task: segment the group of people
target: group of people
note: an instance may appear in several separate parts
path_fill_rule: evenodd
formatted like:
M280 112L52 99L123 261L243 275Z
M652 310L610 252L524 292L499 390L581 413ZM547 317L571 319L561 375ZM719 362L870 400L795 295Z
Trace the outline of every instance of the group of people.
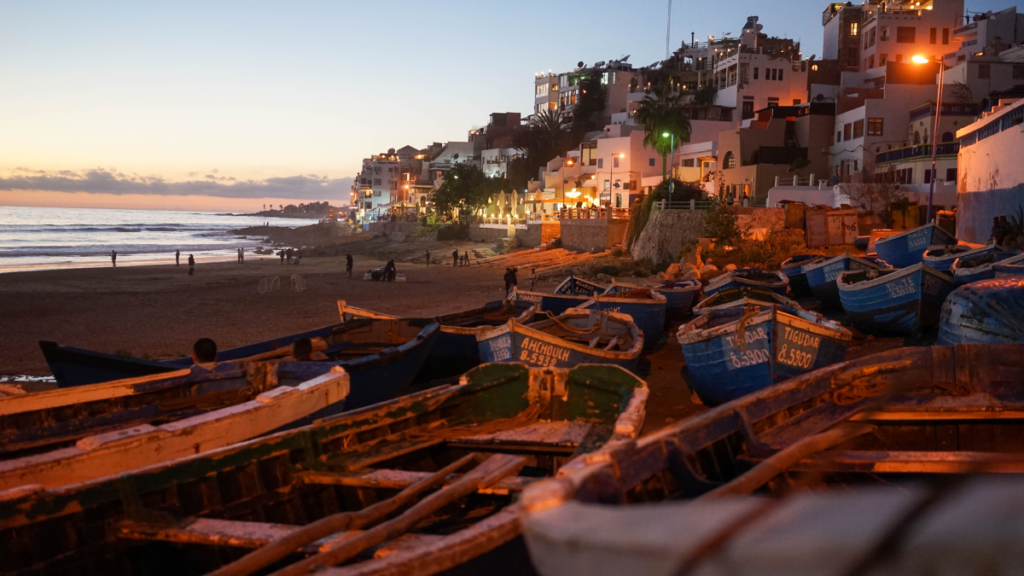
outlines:
M195 260L193 255L189 254L187 262L189 267L189 271L188 275L193 277L194 273ZM180 266L180 250L176 250L175 254L175 258L176 266Z
M294 250L290 248L279 250L278 256L280 257L282 265L286 263L286 259L288 264L293 264L293 260L294 258L294 264L300 265L303 257L303 252L301 248Z
M311 339L303 337L294 341L292 347L292 354L282 359L285 361L329 361L328 356L315 350ZM199 339L194 343L192 357L194 363L200 364L216 363L218 356L218 348L214 340L205 337Z
M236 252L237 252L237 262L240 263L244 263L244 257L245 253L244 248L238 248Z
M467 251L460 257L457 249L452 251L453 266L470 266L470 261L469 256Z

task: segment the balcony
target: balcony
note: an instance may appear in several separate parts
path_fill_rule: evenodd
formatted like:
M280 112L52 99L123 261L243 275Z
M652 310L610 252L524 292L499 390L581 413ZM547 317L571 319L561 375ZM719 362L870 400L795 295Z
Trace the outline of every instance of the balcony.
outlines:
M931 145L920 145L894 149L889 151L876 154L876 165L890 162L894 162L925 157L930 157L932 152ZM960 146L958 142L939 144L936 153L937 156L957 156Z
M798 159L806 159L808 155L808 149L805 147L783 147L761 146L753 153L751 164L762 164L789 165L794 163Z
M954 38L960 35L970 32L975 32L977 28L977 22L972 22L959 28L955 28L952 32Z

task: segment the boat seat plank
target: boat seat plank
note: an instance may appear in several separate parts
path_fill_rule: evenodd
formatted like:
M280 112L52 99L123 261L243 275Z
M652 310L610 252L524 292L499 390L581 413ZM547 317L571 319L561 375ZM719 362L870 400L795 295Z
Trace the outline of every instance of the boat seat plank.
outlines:
M269 523L203 518L195 518L176 525L153 524L127 520L119 523L114 532L120 538L129 540L162 541L183 544L192 544L253 549L259 548L300 528L300 526ZM311 554L319 551L332 540L339 540L343 537L351 537L351 533L347 532L316 541L302 549L303 552Z
M854 407L850 406L841 406L830 403L826 403L811 409L780 425L765 432L760 435L760 441L775 450L780 450L806 437L821 433L838 423L848 420Z
M950 452L946 451L885 451L833 450L823 452L801 460L789 469L800 471L866 473L922 473L959 474L976 472L1024 474L1024 454L991 453L967 451Z
M620 334L613 337L603 349L603 350L608 351L612 350L614 346L618 344L621 338Z
M588 422L576 422L556 421L554 422L540 422L509 430L486 434L458 438L459 444L496 444L500 443L525 444L538 443L571 446L579 445L592 424Z
M591 339L588 344L589 347L592 348L596 347L599 343L601 339L601 338L600 334Z
M364 488L375 488L401 490L430 476L431 472L421 472L387 469L371 469L357 472L347 473L319 472L315 471L305 472L299 476L305 484L334 485ZM502 493L521 492L525 487L536 479L525 477L506 477L497 482L494 486L487 488L482 492L498 492ZM458 478L459 474L453 474L444 480L446 484L452 482Z
M434 437L421 440L409 440L384 443L380 442L374 442L367 446L365 450L347 454L343 457L338 459L329 459L326 463L331 466L350 471L369 467L380 462L420 450L445 442L444 437Z

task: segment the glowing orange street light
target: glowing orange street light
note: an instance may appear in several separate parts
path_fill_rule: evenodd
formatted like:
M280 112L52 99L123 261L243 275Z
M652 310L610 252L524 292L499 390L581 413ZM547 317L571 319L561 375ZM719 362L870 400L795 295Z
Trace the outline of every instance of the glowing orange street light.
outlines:
M913 63L920 65L932 63L939 63L939 77L937 91L936 108L931 143L932 150L929 195L926 222L930 224L932 217L933 198L936 178L936 159L938 140L938 133L941 110L944 76L944 64L941 58L934 60L922 55L914 55L911 59Z

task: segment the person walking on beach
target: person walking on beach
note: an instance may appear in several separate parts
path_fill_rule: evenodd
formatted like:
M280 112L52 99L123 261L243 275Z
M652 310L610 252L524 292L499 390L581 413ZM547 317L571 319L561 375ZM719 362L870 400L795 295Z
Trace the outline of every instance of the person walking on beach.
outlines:
M393 258L386 263L384 270L385 276L385 280L389 282L394 282L396 278L396 267Z
M290 266L292 264L293 252L294 251L290 248L289 247L286 251L286 256L287 262Z
M353 269L354 265L353 258L350 254L346 254L346 269L349 278L352 278Z
M429 267L430 261L430 251L428 250L426 250L426 266Z
M453 250L452 254L453 260L453 266L458 266L458 263L459 257L457 249Z
M194 274L194 270L195 260L192 254L189 254L188 260L189 270L189 276L193 276Z
M468 266L470 265L470 261L468 253L468 249L467 251L465 251L464 257L465 265Z
M111 258L113 267L116 268L116 261L117 255L116 251L112 250L111 253Z
M180 250L176 250L175 257L176 266L180 266Z
M536 267L531 268L531 274L527 277L530 281L530 286L529 291L535 291L536 284L539 278L536 272Z
M510 293L513 287L517 286L517 280L515 270L512 268L506 268L506 272L504 276L505 288L505 299L510 299Z

